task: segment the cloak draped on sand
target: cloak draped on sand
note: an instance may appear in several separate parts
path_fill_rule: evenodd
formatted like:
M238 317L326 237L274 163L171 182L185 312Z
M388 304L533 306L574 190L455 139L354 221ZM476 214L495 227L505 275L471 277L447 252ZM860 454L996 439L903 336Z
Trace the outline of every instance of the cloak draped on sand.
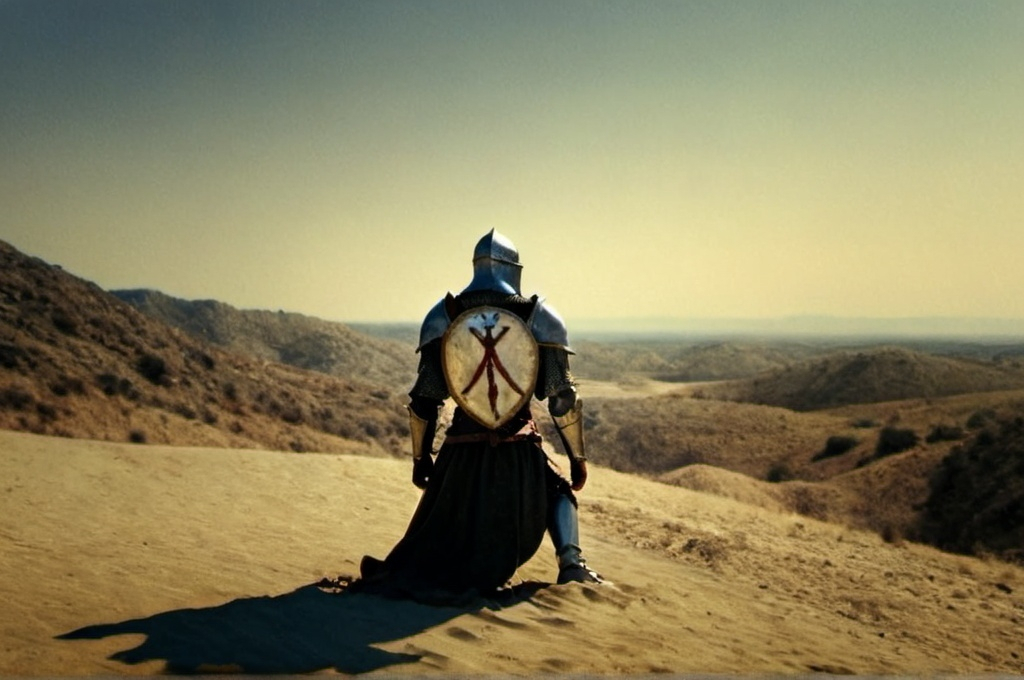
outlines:
M383 561L367 556L361 563L362 577L350 586L355 591L436 603L489 595L506 584L520 566L533 556L543 540L554 471L541 447L532 441L515 441L492 447L487 442L446 444L439 451L430 483L424 492L404 536Z

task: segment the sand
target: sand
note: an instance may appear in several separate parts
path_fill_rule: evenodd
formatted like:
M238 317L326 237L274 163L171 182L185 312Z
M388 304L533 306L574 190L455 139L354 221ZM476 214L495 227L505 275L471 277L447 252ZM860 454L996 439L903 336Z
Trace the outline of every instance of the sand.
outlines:
M164 672L334 672L394 675L723 673L730 674L935 674L1024 673L1024 577L1021 569L994 561L950 555L920 545L886 543L878 537L725 498L666 485L596 467L580 499L583 543L591 562L612 584L552 586L556 570L548 543L519 573L515 594L449 609L334 592L314 585L322 578L355 573L362 554L384 555L402 533L420 493L410 484L408 461L353 456L129 445L0 432L0 675L149 675Z

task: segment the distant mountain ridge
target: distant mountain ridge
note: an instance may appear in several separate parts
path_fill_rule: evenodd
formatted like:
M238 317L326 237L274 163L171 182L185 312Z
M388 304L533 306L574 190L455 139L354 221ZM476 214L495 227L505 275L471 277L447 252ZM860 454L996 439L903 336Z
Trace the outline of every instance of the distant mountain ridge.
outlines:
M873 341L922 338L976 339L1024 339L1024 318L956 317L935 316L923 317L847 317L823 315L800 315L785 317L761 318L678 318L674 317L619 319L579 319L573 325L576 335L595 340L605 340L626 337L682 336L695 338L756 337L785 338L824 337L869 339Z
M369 335L356 331L344 324L284 311L242 310L215 300L184 300L150 289L113 290L111 293L148 315L211 343L256 357L344 378L366 380L390 386L401 392L410 387L414 379L417 360L413 347L398 341Z
M337 377L276 362L275 357L301 357L364 377L397 375L415 355L409 342L376 340L338 324L278 312L243 312L213 301L191 303L150 291L133 295L178 325L163 322L91 283L0 242L0 428L67 437L196 446L404 455L409 435L404 393L409 380L396 376L387 383ZM585 397L588 454L594 463L683 485L736 488L736 475L716 475L711 468L687 472L694 464L717 467L760 480L793 480L778 488L757 484L740 494L752 502L780 503L799 514L895 531L912 538L930 474L959 438L973 437L979 417L988 412L1013 419L1024 412L1024 393L992 391L1024 387L1024 364L1017 353L983 360L957 359L893 347L827 351L823 347L765 346L718 343L676 347L639 343L609 348L579 346L596 356L593 371L667 371L682 381L727 370L752 371L764 364L784 364L752 379L679 388L663 395L631 398ZM923 435L940 430L957 431L954 439L926 437L910 450L880 459L872 455L890 423ZM1019 462L1019 427L1004 447L1009 457L994 459L979 474ZM835 435L851 439L852 449L824 460L818 455ZM538 421L548 443L558 441L548 418ZM338 361L325 360L317 342L338 350ZM973 503L976 498L957 493L956 503ZM757 402L764 405L718 401L718 397Z

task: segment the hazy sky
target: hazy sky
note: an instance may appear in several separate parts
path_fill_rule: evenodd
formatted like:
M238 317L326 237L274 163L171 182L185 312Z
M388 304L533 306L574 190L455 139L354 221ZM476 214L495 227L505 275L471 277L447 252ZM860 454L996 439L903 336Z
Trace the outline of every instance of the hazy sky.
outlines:
M0 0L0 239L108 288L150 287L184 298L214 298L245 308L281 308L339 320L416 320L446 291L468 283L475 241L493 226L510 237L522 252L524 290L546 296L568 320L641 317L912 316L1024 317L1024 3L1018 0L773 2L511 1L416 2Z

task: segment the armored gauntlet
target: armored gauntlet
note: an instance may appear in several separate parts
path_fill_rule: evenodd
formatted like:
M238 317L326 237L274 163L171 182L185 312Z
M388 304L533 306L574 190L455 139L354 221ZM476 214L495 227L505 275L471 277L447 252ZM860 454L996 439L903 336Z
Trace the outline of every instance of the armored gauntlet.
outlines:
M571 460L586 461L582 416L582 400L576 400L573 406L565 414L552 416L566 452Z
M433 469L432 447L437 418L435 406L434 411L435 415L429 419L421 418L411 404L408 408L410 423L410 429L413 463L413 484L422 489L426 487Z

